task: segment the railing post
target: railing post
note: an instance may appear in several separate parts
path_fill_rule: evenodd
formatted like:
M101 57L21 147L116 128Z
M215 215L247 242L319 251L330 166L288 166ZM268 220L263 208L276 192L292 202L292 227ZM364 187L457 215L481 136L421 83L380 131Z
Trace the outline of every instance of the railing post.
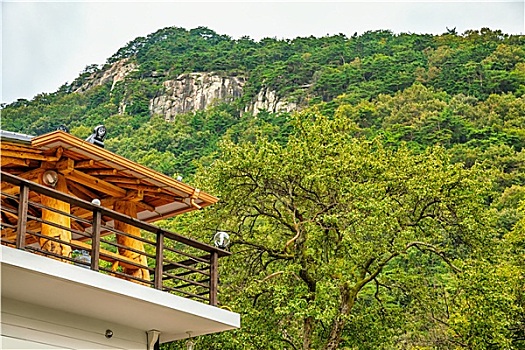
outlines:
M101 219L101 213L99 210L95 209L93 212L92 238L91 261L91 270L98 271L99 269L100 243L100 239Z
M161 229L157 232L156 251L156 258L155 273L154 286L156 289L163 290L163 262L164 256L163 258L164 242L164 233Z
M213 306L217 305L218 283L218 252L214 251L212 253L211 251L210 264L210 285L209 304Z
M18 213L17 231L16 238L16 248L21 249L25 249L25 240L27 225L28 206L29 196L29 189L26 185L22 184L20 186Z

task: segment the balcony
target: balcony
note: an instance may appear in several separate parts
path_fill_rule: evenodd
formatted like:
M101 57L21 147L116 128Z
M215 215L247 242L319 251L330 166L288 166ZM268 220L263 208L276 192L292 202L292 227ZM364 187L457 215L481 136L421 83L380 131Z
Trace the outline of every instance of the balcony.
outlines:
M38 184L1 171L2 182L10 184L3 187L2 194L1 221L1 243L6 246L22 250L101 273L112 277L134 282L157 290L217 306L218 284L218 258L230 255L229 252L160 228L151 224ZM70 204L76 208L75 214L42 204L34 199L42 196ZM67 240L42 234L42 228L48 226L69 233L71 238ZM141 234L137 236L117 229L123 225L139 229ZM62 251L69 254L57 254L51 250L43 247L60 246ZM51 213L62 220L43 219L43 212ZM122 238L126 238L128 242L141 244L122 245ZM72 225L64 225L56 222L63 222L64 217Z

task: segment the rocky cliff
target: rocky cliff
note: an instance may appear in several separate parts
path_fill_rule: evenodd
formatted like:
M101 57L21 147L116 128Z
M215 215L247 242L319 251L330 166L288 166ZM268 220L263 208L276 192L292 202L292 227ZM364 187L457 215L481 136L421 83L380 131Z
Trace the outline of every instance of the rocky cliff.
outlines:
M203 110L217 103L227 102L231 102L241 97L246 80L243 76L223 76L213 73L192 73L179 75L176 80L168 80L163 83L164 92L150 101L150 113L163 115L166 120L172 120L177 114L186 113L198 110ZM258 94L255 100L246 107L244 111L256 115L262 110L266 110L272 112L289 112L297 108L296 103L291 103L279 98L275 92L267 88L263 88Z
M151 114L161 115L167 120L173 120L176 115L205 109L218 103L229 103L241 97L246 83L246 78L242 76L226 76L212 72L180 74L176 79L162 81L162 91L149 101L149 109ZM84 92L94 87L111 82L111 91L117 83L124 80L128 74L137 68L136 64L127 60L123 59L102 70L94 72L73 92ZM256 116L262 109L271 112L289 112L298 108L297 104L277 96L276 92L268 88L262 88L257 95L244 109L243 113L252 113ZM122 101L119 107L119 113L124 113L126 109L126 102ZM152 73L151 77L158 79L163 78Z
M113 64L107 69L99 71L92 73L90 77L86 80L84 84L74 90L74 92L83 92L88 90L93 87L97 86L102 85L110 81L112 82L111 91L117 82L123 81L128 74L137 68L137 65L133 62L131 62L127 59L123 59Z
M215 103L222 102L231 102L237 98L241 97L245 81L244 77L225 77L212 73L192 73L179 75L175 80L168 80L163 83L164 92L160 95L150 100L150 113L163 115L166 120L171 120L178 114L199 110L203 110Z
M252 113L256 115L262 110L266 110L273 113L282 112L290 112L297 109L298 107L296 103L288 101L278 96L275 91L267 88L262 88L259 92L256 98L250 105L246 107L245 111Z

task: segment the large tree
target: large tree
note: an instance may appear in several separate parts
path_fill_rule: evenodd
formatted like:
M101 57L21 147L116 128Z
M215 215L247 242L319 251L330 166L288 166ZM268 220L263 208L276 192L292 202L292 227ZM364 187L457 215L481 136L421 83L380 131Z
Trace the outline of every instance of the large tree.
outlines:
M356 305L364 296L378 295L383 288L392 289L395 283L402 284L409 271L417 275L417 263L433 265L418 271L445 275L452 280L461 272L458 262L481 254L492 238L492 230L484 221L485 206L483 194L488 183L475 168L466 169L460 164L451 164L442 148L432 148L421 154L415 154L402 145L396 149L385 148L380 139L368 140L359 137L359 128L345 117L326 118L311 110L294 118L294 132L285 145L263 139L239 144L223 142L221 159L215 161L203 178L222 199L206 221L209 228L227 231L231 234L233 255L220 280L230 296L241 297L246 315L243 324L246 337L241 333L236 335L252 348L336 349L346 341L345 330L351 329ZM411 275L411 281L428 277ZM231 304L242 304L239 300L226 300ZM229 341L227 346L235 348L236 341ZM424 294L424 283L420 283L420 294Z

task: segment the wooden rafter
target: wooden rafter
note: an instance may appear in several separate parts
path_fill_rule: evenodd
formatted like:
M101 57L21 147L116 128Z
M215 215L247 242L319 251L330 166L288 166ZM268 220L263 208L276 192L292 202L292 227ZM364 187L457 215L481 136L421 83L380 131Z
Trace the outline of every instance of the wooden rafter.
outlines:
M184 198L180 196L171 195L164 193L156 193L152 194L144 194L147 196L158 199L163 199L172 202L185 203L184 200Z
M158 193L162 192L162 188L153 186L141 185L136 184L120 183L120 185L121 187L135 190L138 190L146 192L154 192Z
M2 142L0 146L2 150L11 151L15 151L33 153L42 154L43 152L41 150L29 147L20 146Z
M75 168L79 169L82 168L91 168L94 166L95 162L95 161L91 159L89 160L81 161L77 161L75 164Z
M40 182L38 181L37 181L40 176L45 170L46 169L38 168L19 175L18 176L27 180L30 180L36 182ZM20 189L18 186L15 186L11 184L3 183L2 182L1 191L2 192L8 194L14 195L19 193Z
M98 195L81 185L75 182L71 181L68 180L67 182L69 190L77 197L86 200L90 201L93 199L98 197Z
M77 170L74 170L67 174L66 173L66 178L71 181L79 183L85 186L107 194L114 197L124 197L127 191L106 181L97 178L93 176L89 175Z
M75 164L73 160L69 158L66 158L57 163L57 171L65 176L68 181L75 182L90 188L109 195L115 197L124 197L127 191L108 182L75 169Z
M117 169L92 169L90 170L83 171L87 174L90 175L100 175L113 176L118 174L118 173Z
M8 157L2 155L1 160L1 165L2 167L10 165L20 166L24 166L25 167L29 166L30 161L28 159L24 159Z
M74 207L71 211L71 214L77 217L86 219L92 217L90 216L94 213L90 210L78 207ZM117 199L113 197L109 198L107 198L101 199L101 206L107 208L112 208L114 204Z
M31 152L19 150L16 151L12 150L2 150L2 156L4 157L19 158L24 160L29 159L45 161L57 161L61 158L63 151L62 147L58 147L54 155L47 155Z
M139 179L127 177L101 177L101 179L115 183L124 184L140 184L141 182L141 180Z

